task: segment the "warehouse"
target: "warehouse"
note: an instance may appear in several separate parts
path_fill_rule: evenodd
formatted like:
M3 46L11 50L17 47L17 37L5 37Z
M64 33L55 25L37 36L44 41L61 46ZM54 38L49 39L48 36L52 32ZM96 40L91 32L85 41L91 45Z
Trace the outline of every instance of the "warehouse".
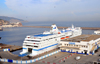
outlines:
M61 41L60 44L61 42L60 47L61 51L63 52L74 53L81 54L85 54L89 55L92 54L92 55L97 52L100 46L100 35L82 35L75 37L66 39Z

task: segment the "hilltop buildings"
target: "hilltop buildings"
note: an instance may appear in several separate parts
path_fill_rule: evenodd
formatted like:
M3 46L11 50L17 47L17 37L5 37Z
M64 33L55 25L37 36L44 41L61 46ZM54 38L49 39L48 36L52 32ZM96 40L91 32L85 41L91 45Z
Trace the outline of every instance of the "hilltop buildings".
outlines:
M7 21L0 19L0 26L3 27L18 27L22 26L22 23L20 22L15 22L11 23L13 22L10 23L9 21Z

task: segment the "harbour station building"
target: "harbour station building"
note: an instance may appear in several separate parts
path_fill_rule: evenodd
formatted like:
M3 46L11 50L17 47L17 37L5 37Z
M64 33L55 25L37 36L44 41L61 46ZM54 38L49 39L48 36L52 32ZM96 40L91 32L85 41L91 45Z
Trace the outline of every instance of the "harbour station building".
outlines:
M60 44L61 42L60 47L61 51L64 52L72 53L83 54L92 55L97 52L100 46L100 35L81 35L76 37L65 39L66 40L61 40Z

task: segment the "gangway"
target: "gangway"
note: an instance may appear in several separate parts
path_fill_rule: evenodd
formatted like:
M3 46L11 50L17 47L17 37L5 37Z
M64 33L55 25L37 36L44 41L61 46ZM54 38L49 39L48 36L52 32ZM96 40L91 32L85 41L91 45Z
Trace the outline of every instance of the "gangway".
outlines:
M18 55L18 56L22 57L27 56L31 53L27 52L26 53Z

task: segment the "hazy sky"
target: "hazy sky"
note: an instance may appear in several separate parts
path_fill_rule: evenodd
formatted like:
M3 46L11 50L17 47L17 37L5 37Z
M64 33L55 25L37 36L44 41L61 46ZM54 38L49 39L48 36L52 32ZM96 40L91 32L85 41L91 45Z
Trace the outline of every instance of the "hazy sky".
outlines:
M100 0L0 0L0 16L6 16L13 17L26 20L31 21L100 21Z

